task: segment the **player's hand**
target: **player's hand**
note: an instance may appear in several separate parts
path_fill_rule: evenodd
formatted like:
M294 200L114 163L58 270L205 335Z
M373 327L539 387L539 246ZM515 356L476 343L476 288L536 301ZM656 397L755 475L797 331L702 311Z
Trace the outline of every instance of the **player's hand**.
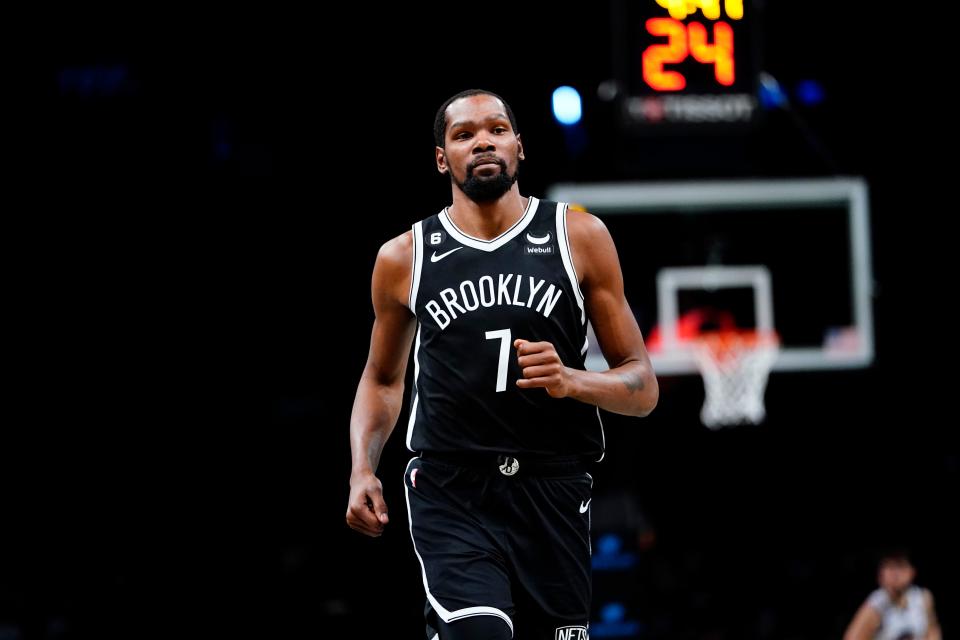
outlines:
M379 479L371 472L352 475L350 481L350 494L346 518L347 524L353 529L368 536L375 537L382 535L384 527L389 521L386 505L382 493L382 485Z
M517 350L518 362L522 370L523 377L517 380L517 386L524 389L540 387L544 388L550 396L557 398L565 397L572 394L574 381L572 370L564 366L552 343L548 342L532 342L517 338L512 344Z

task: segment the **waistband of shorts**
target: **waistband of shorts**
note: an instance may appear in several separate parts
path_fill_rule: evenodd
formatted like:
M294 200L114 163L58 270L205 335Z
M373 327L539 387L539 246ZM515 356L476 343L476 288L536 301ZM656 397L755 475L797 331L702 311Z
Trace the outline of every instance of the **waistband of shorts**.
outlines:
M498 473L506 476L521 475L535 475L539 476L571 474L589 472L593 463L587 458L580 456L538 456L519 454L501 454L489 452L432 452L422 451L419 456L421 460L484 472Z

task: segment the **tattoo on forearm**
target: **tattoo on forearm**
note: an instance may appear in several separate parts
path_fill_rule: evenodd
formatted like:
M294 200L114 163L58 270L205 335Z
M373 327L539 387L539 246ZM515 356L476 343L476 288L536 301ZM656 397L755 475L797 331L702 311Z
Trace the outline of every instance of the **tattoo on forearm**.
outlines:
M372 467L376 472L385 442L383 438L379 436L372 436L367 447L367 455Z
M624 373L619 373L618 375L628 390L632 393L639 390L643 390L645 388L645 384L640 374L635 372L626 372Z

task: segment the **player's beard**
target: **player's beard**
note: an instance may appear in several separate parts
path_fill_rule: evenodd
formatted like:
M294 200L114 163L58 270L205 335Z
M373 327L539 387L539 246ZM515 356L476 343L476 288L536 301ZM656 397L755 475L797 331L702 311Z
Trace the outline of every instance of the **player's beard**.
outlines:
M451 179L469 199L479 203L488 202L497 200L510 190L512 186L518 179L519 167L511 177L508 173L506 163L499 159L498 164L502 170L494 176L488 177L479 177L474 174L473 167L468 167L466 180L462 183L457 181L451 171Z

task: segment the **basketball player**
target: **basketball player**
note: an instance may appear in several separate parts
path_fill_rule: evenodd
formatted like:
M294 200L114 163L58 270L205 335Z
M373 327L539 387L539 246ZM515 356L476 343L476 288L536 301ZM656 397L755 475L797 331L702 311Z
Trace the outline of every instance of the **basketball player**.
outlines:
M372 293L375 315L368 360L357 390L351 423L352 469L347 524L361 533L379 537L389 519L376 471L381 452L399 417L409 348L415 342L413 387L405 444L418 455L409 462L404 476L410 531L426 591L427 639L586 639L591 594L589 525L592 481L587 464L604 456L604 436L598 408L631 416L646 416L658 402L658 386L636 321L626 300L615 246L603 222L588 213L573 211L564 204L520 195L516 177L524 152L513 111L501 97L486 91L473 90L454 95L440 107L435 121L436 165L452 182L452 205L413 225L412 229L382 245L373 270ZM611 370L601 373L584 371L588 317Z
M929 590L913 585L915 570L906 553L894 552L882 556L878 570L878 580L880 588L874 591L860 608L845 633L844 640L941 640L941 633L935 610L932 595Z

